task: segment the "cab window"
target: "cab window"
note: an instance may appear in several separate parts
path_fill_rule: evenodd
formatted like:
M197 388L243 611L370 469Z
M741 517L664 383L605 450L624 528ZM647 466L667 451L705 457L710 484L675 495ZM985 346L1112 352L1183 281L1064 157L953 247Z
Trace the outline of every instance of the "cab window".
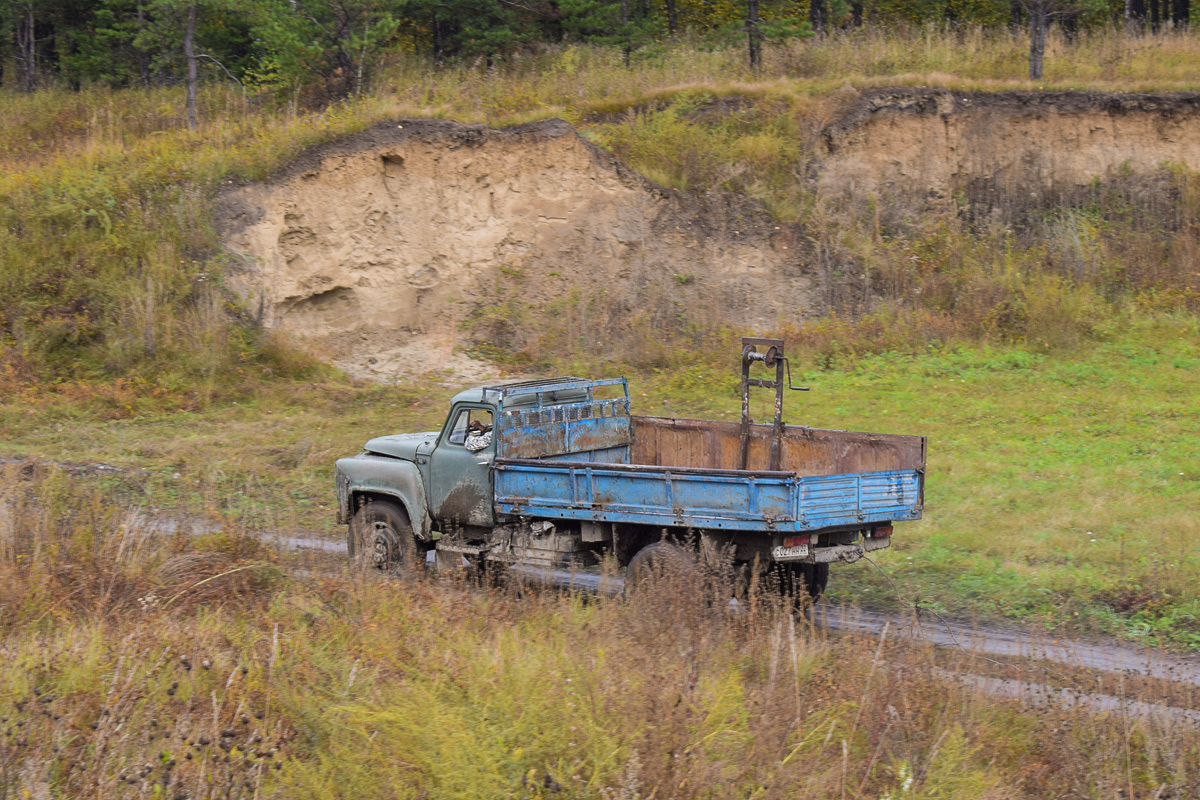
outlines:
M468 437L491 433L493 418L492 410L480 408L468 408L460 411L451 428L448 440L449 444L464 445Z

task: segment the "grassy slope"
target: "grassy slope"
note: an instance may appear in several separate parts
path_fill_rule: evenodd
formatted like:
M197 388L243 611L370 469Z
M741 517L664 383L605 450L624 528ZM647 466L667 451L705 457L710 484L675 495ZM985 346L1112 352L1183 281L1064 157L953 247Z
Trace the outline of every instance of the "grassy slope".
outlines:
M556 115L565 117L654 177L682 188L728 188L761 199L782 220L805 222L807 234L833 241L843 260L867 267L874 280L915 291L927 277L910 274L914 247L940 262L954 263L936 286L969 295L963 302L985 305L998 294L1009 304L1034 306L1042 294L1063 294L1075 308L1063 333L1038 331L1036 318L1011 334L1034 339L1076 338L1081 317L1107 312L1094 293L1126 294L1126 282L1158 308L1194 307L1200 300L1184 262L1195 235L1172 228L1159 232L1161 209L1152 208L1150 221L1104 206L1049 221L1032 235L1053 241L1019 242L1023 256L995 254L1012 243L992 237L973 245L962 231L946 238L905 223L880 239L879 220L843 218L820 206L796 177L806 171L806 143L855 87L900 83L989 89L1032 86L1020 79L1023 41L1006 33L930 30L887 33L872 29L771 50L764 71L755 77L745 70L741 48L713 52L683 41L654 51L628 70L617 53L602 48L564 47L516 58L486 73L467 66L435 70L418 58L395 63L371 94L321 113L297 116L272 100L212 86L202 97L203 128L187 132L178 90L0 95L0 356L0 392L10 393L28 382L85 381L121 375L133 381L112 395L173 397L177 408L195 408L231 396L227 386L247 375L255 382L272 363L251 330L225 324L219 288L223 263L209 260L218 244L207 223L210 198L226 178L259 178L281 165L301 147L359 130L375 121L405 115L435 115L499 125ZM1101 30L1072 42L1052 41L1046 88L1081 87L1114 90L1191 89L1190 64L1200 46L1188 33L1131 38ZM1038 281L1044 251L1069 264L1080 252L1104 262L1084 271L1095 285L1061 287L1057 274ZM728 121L680 117L715 93L752 99L752 109ZM956 324L953 298L942 298L938 328L979 336L989 308L967 308L965 323ZM1161 192L1180 194L1178 218L1191 219L1192 179L1183 174ZM668 113L634 119L615 112L678 100Z

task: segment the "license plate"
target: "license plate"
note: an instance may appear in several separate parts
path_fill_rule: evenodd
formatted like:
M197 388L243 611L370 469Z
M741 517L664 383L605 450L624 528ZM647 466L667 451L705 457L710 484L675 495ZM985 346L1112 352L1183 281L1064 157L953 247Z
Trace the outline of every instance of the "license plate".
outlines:
M774 547L772 554L775 560L784 560L808 556L809 552L809 545L795 545L790 547L780 546Z

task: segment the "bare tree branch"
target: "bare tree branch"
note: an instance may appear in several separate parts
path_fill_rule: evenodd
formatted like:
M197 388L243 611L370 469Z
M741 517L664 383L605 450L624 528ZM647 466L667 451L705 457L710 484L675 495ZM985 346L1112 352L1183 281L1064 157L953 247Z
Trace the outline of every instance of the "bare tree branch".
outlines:
M244 85L220 60L207 53L200 53L196 54L196 59L205 59L217 65L228 77L239 85L244 90Z

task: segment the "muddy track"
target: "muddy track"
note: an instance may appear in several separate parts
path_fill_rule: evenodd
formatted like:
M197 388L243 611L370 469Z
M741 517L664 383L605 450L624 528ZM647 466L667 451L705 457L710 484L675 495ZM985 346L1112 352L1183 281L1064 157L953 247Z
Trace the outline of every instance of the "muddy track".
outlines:
M990 696L1019 701L1025 706L1084 710L1099 714L1120 714L1130 718L1200 724L1200 710L1188 706L1194 705L1191 688L1200 686L1200 658L1177 655L1111 640L1093 642L1052 636L1042 630L960 623L926 612L888 613L822 603L814 607L806 618L816 631L842 635L864 635L963 652L973 660L970 671L938 669L939 676ZM605 595L620 595L624 590L624 580L617 576L513 566L510 571L518 579ZM1126 697L1126 680L1146 688L1153 687L1161 702L1151 703ZM1098 690L1096 686L1112 686L1119 694Z
M1176 655L1111 640L1096 642L1058 637L1036 630L954 622L924 613L920 615L885 613L841 606L822 606L815 615L818 623L843 632L879 635L886 625L903 637L941 647L958 648L975 655L998 659L1024 659L1133 676L1139 676L1200 686L1200 659Z
M1057 637L1032 629L954 622L923 613L918 620L912 613L889 613L821 603L811 615L814 626L837 632L879 636L887 627L891 635L940 647L955 648L981 657L1023 659L1055 663L1073 667L1163 680L1200 686L1200 657L1187 657L1110 640L1095 642ZM513 572L529 579L579 590L615 595L624 592L623 578L584 572L573 572L514 567Z

